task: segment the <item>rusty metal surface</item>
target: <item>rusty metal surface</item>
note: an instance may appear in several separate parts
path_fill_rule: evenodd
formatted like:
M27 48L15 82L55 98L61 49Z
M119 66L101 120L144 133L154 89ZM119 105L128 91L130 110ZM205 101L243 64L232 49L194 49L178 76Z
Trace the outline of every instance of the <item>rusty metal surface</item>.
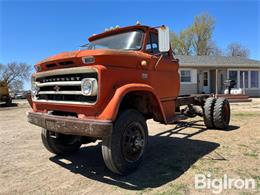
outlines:
M33 108L32 101L31 93L29 93L26 97L27 100L31 108Z
M176 107L190 104L199 105L203 105L205 100L206 99L212 95L206 94L193 94L188 96L183 96L183 97L181 96L176 99Z
M111 134L113 125L111 121L86 119L81 119L70 117L51 115L45 113L29 112L27 114L28 118L28 122L55 132L66 134L77 135L93 137L97 138L101 138L109 135Z

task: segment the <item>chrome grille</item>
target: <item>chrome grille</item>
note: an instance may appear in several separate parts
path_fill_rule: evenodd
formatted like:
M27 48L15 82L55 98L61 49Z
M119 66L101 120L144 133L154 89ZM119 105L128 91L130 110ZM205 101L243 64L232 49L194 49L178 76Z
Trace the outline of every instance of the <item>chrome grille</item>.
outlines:
M51 71L47 71L42 73L36 73L35 78L36 84L39 89L38 94L34 100L34 101L43 102L68 103L74 103L93 104L96 102L97 96L84 96L81 91L81 80L85 78L97 78L97 73L95 69L83 67L75 68L60 69Z

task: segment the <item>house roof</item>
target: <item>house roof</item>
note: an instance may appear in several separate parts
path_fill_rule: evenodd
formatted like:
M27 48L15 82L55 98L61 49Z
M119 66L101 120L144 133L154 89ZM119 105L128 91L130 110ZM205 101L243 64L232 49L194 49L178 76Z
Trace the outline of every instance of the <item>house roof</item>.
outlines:
M229 67L233 68L237 67L246 68L260 68L260 61L246 58L240 57L236 57L216 56L189 56L179 55L175 55L175 58L179 59L180 66L183 67L214 67L214 68L218 67L222 67L229 68Z

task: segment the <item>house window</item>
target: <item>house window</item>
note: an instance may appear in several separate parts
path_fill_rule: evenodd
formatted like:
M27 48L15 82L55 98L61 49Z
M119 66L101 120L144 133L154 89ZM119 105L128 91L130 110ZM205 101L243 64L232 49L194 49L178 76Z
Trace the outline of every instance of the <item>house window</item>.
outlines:
M258 88L259 86L259 72L257 71L251 71L251 76L250 74L251 78L251 88Z
M230 80L234 80L237 84L234 86L237 87L238 83L238 71L229 71L229 78Z
M243 73L245 76L245 82L244 80L245 83L245 88L248 88L248 71L240 71L240 88L243 88L244 87L243 84Z
M252 70L248 69L250 70L229 70L228 73L228 78L237 82L237 85L234 87L242 88L244 87L243 84L245 83L245 88L249 88L247 89L254 88L258 88L260 87L259 82L259 76L260 72L256 70ZM243 82L243 75L244 73L244 78L245 80Z
M189 70L183 70L179 71L181 72L181 82L191 82L191 71Z

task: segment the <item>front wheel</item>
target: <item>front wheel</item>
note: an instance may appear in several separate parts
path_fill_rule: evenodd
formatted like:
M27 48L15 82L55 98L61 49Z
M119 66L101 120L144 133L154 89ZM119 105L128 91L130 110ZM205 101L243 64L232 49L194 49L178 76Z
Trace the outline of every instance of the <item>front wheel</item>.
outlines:
M71 135L67 135L53 132L46 129L42 129L41 137L42 139L43 144L47 150L55 154L60 155L67 155L71 154L75 152L80 148L81 144L81 143L79 140L78 136Z
M131 172L137 168L142 161L147 144L148 135L148 131L145 119L142 114L135 110L130 110L130 109L121 113L114 124L113 131L111 135L103 138L102 147L102 153L104 161L107 167L113 172L117 174L123 175Z

